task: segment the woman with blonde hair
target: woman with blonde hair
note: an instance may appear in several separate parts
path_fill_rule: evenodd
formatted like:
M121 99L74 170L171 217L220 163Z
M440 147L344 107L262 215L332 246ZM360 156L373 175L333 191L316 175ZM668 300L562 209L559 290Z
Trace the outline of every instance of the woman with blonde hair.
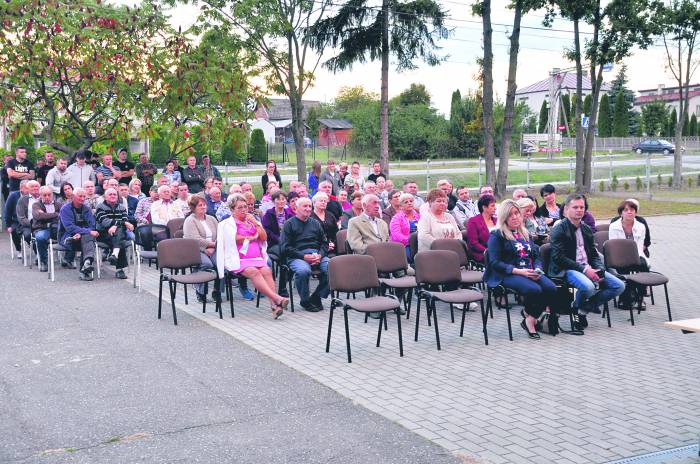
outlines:
M490 232L488 243L488 260L485 271L484 280L490 288L494 288L501 285L516 292L524 298L525 302L521 326L528 334L531 339L540 339L536 327L537 319L547 307L547 301L556 293L556 287L552 281L543 274L539 252L539 248L534 242L523 222L523 216L515 201L509 199L502 202L498 209L496 228Z

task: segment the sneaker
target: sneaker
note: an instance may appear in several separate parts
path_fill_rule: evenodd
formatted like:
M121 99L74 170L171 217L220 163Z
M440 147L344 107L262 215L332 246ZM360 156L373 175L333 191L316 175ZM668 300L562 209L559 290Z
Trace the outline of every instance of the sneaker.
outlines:
M81 272L84 273L91 273L93 270L93 263L92 259L88 258L84 262L81 268Z
M197 301L200 303L204 303L206 299L207 304L208 303L213 303L214 301L210 298L209 298L205 295L197 293L196 296Z
M118 257L116 255L112 254L110 254L107 259L108 263L111 265L116 265L118 261Z
M254 294L247 288L240 288L240 293L243 298L247 300L252 301L255 299Z
M79 275L79 279L82 281L92 281L93 279L92 273L90 272L80 272Z
M73 261L62 261L61 263L61 267L63 268L70 269L76 269L76 267Z
M124 271L122 269L118 269L115 275L116 278L119 279L126 279L128 278Z
M375 319L380 319L381 317L381 312L370 312L369 315L370 318Z
M48 272L48 268L47 264L43 263L40 263L39 266L39 271L42 272Z

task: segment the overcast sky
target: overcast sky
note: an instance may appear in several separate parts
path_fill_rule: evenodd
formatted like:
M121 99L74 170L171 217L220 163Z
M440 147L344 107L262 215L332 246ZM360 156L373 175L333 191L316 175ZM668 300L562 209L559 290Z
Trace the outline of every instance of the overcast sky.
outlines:
M433 68L420 62L417 70L397 73L394 68L390 68L389 85L390 96L395 96L412 83L423 83L432 96L432 104L444 114L449 114L451 95L456 88L463 93L476 89L477 59L482 55L480 18L472 16L469 0L439 0L450 16L447 23L452 32L450 38L440 41L441 51L447 57L446 61ZM542 27L543 12L539 11L523 17L517 81L518 87L523 87L547 78L552 68L567 68L574 65L563 58L564 48L571 46L573 39L573 24L566 20L555 20L550 31ZM318 70L315 86L308 91L304 98L327 102L332 100L341 87L360 85L368 90L380 93L380 62L362 65L357 65L350 71L333 74L322 68ZM661 41L647 50L636 50L632 56L624 61L628 67L629 86L634 90L656 88L659 84L674 85L672 77L665 65L665 52ZM494 83L497 98L504 98L508 66L508 24L512 23L512 12L507 8L508 2L504 0L493 0ZM179 6L170 10L171 20L175 27L182 25L183 29L194 21L198 10L191 6ZM617 65L603 76L606 81L613 79L619 69Z

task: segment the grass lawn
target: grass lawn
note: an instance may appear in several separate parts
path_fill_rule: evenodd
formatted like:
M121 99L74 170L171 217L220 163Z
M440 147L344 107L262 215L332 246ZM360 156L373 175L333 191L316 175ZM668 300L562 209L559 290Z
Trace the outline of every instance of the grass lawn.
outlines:
M669 201L647 200L637 192L632 192L624 198L635 197L640 201L640 214L645 217L648 216L677 214L700 213L700 203L679 202ZM597 194L588 197L589 209L595 218L602 221L617 216L617 209L623 198Z

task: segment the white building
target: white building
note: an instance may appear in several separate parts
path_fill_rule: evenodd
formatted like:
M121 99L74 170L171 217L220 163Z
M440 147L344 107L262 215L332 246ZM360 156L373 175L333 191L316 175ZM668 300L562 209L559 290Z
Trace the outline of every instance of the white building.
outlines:
M550 82L550 77L534 84L521 88L517 89L516 94L516 103L523 102L527 104L533 114L538 115L543 102L549 100ZM576 94L576 72L563 72L561 87L561 95L568 95L570 97ZM591 94L591 80L584 75L582 79L582 93L584 97ZM610 86L604 83L602 86L602 91L610 91Z
M255 109L254 119L250 125L251 129L261 129L265 136L266 143L283 143L288 142L293 139L292 130L292 114L291 105L288 98L270 98L268 107L261 105ZM301 102L303 106L302 115L305 122L310 107L320 107L320 102L306 100ZM305 123L305 138L308 127Z
M634 107L639 110L644 104L656 101L664 101L671 112L674 108L678 113L679 109L679 87L666 87L661 83L657 88L642 90L639 91L639 96L635 98ZM700 83L689 85L688 97L689 95L688 116L696 115L696 117L700 116Z

